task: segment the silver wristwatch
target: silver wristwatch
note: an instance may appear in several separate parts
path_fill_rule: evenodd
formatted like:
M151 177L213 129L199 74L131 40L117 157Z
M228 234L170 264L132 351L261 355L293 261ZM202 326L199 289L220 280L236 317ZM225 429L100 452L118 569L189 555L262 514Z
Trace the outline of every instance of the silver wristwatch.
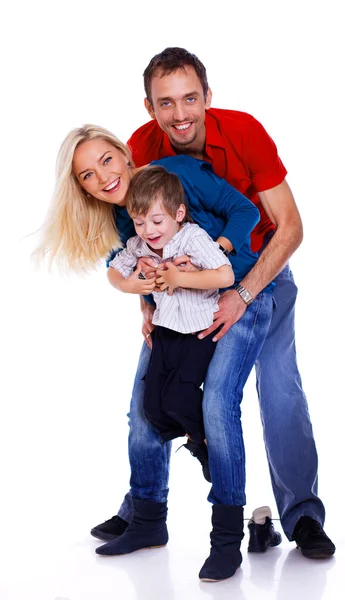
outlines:
M252 303L254 299L248 290L239 284L235 287L235 289L239 294L241 298L245 303L248 306Z

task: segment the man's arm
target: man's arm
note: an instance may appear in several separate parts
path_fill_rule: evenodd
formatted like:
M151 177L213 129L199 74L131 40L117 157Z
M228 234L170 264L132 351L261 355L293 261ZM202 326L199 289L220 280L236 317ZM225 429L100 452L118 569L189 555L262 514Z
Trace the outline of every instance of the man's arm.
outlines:
M260 199L270 219L276 226L276 232L254 266L240 283L255 297L279 273L302 241L303 233L302 221L291 191L285 179L282 183L268 190L259 193ZM241 318L247 306L235 290L229 290L221 295L219 302L219 311L215 314L216 318L212 326L199 335L199 339L215 331L222 324L222 329L212 341L218 341L229 329L235 323Z
M278 274L301 243L303 238L303 230L301 218L291 191L285 179L281 184L273 188L263 192L259 192L259 196L265 210L270 219L276 226L276 232L252 269L245 277L241 283L251 294L254 297Z
M140 298L140 306L143 316L142 333L148 346L152 349L152 342L150 334L155 327L152 323L153 314L155 309L155 306L146 301L141 295Z

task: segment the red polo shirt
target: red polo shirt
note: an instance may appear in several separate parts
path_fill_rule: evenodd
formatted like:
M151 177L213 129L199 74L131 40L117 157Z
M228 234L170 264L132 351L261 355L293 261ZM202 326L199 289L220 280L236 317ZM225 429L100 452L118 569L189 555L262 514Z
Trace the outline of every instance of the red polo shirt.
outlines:
M264 235L275 228L264 210L257 193L274 187L284 180L287 172L278 155L276 145L261 124L253 117L246 113L229 110L212 108L206 111L206 139L204 159L211 163L216 174L226 180L255 204L260 212L260 221L251 234L251 246L253 251L258 251L262 246ZM164 157L176 154L167 136L161 129L156 120L152 120L135 131L128 142L135 163L138 167Z

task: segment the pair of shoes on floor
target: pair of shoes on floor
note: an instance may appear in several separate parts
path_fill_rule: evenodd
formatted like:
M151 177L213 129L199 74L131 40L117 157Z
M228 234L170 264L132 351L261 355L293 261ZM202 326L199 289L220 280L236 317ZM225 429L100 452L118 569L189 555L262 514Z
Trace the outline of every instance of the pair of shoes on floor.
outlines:
M251 519L249 520L248 527L250 535L248 547L248 552L257 553L264 553L268 548L278 546L282 540L281 534L275 531L272 519L271 509L267 506L263 506L254 510Z
M334 554L336 549L334 544L326 534L319 522L308 516L303 516L298 521L293 532L292 538L296 543L297 547L305 557L317 559L320 558L328 558Z
M248 552L265 552L268 547L276 546L281 543L281 533L275 532L271 517L271 511L269 507L265 506L254 510L252 517L249 522L248 526L250 534ZM126 530L128 526L128 522L116 515L110 519L98 525L92 529L90 533L94 537L104 541L111 541L121 536Z
M211 484L211 479L208 458L208 451L206 443L203 441L202 443L198 443L188 439L187 443L182 446L186 448L192 455L193 457L197 458L200 463L202 467L202 471L205 479Z
M308 516L303 516L298 521L294 529L292 538L303 555L308 558L328 558L334 554L336 549L334 544L326 534L319 522ZM270 509L266 506L255 510L248 524L250 535L248 548L248 552L264 552L270 547L274 547L280 544L282 540L280 533L275 531L272 521L272 517Z

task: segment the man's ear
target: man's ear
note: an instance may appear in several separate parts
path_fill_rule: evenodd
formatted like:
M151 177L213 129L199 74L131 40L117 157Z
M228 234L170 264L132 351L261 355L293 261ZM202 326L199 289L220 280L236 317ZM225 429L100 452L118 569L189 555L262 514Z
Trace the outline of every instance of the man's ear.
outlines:
M145 107L149 114L152 119L156 119L154 111L152 106L146 97L144 100L144 103Z
M176 220L179 224L180 223L184 220L186 213L186 208L184 204L181 204L178 209L176 213Z
M205 104L206 109L209 109L211 105L212 97L212 91L209 87L207 93L206 97Z

